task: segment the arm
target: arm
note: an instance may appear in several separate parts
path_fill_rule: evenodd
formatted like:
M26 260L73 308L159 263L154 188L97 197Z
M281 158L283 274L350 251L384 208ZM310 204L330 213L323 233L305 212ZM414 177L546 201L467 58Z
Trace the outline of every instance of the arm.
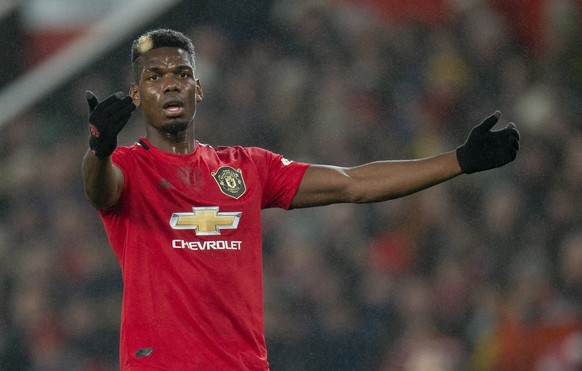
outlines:
M305 173L298 190L291 204L292 209L338 203L365 203L385 201L414 193L453 178L461 174L482 171L502 166L514 160L519 148L519 134L514 124L510 123L505 129L498 131L490 131L500 117L501 113L497 111L472 129L466 142L455 150L424 159L374 162L351 168L316 165L310 166Z
M298 208L325 205L335 203L367 203L384 201L405 196L443 182L457 176L462 173L454 151L428 158L415 160L389 161L374 162L359 166L348 168L319 165L312 165L307 169L292 203L292 208Z
M114 205L120 197L124 182L123 174L119 168L112 163L110 156L104 158L95 156L91 150L88 150L83 159L82 166L82 171L85 193L88 199L94 207L101 209L105 209Z
M90 108L89 121L90 137L88 150L83 159L82 166L82 173L85 193L91 204L97 208L103 209L113 206L119 198L124 184L123 174L119 168L112 163L111 155L117 146L117 136L121 130L125 126L136 107L129 96L118 93L112 95L100 103L93 93L86 91L86 97Z

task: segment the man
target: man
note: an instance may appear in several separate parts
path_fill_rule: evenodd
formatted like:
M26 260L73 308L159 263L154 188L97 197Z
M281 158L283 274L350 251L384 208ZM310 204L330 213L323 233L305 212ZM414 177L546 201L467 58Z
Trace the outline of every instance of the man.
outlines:
M268 366L263 327L262 274L260 212L262 208L276 207L291 209L333 204L378 202L408 195L460 175L502 166L515 159L519 144L519 135L513 123L499 131L490 131L501 115L497 111L472 130L466 142L456 150L417 160L375 162L350 168L294 162L261 148L225 147L214 148L195 140L194 119L197 107L203 98L201 82L195 77L194 49L191 40L176 31L160 29L145 34L132 43L134 81L127 96L117 92L101 102L88 91L90 140L82 168L86 195L101 215L111 245L118 258L124 281L120 352L120 367L125 370L267 370ZM117 147L117 137L137 106L143 110L146 134L133 146Z

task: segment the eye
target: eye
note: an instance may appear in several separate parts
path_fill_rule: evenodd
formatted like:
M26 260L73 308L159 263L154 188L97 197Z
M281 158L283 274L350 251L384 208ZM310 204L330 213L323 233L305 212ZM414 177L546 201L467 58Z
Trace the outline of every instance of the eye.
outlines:
M159 75L155 74L153 74L149 76L148 79L150 81L155 81L159 79Z
M177 75L181 78L188 78L192 75L188 72L181 72Z

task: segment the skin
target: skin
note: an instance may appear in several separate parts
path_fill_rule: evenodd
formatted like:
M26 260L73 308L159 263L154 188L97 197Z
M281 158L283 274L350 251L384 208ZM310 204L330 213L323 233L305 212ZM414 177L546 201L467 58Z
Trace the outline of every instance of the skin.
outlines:
M291 204L291 208L302 208L339 203L367 203L385 201L417 192L455 177L462 173L454 150L423 159L374 162L354 167L343 167L323 165L311 165L306 171L299 188ZM194 131L194 122L197 106L203 97L200 81L194 77L192 64L187 53L181 49L164 47L152 50L141 56L143 68L139 80L131 86L129 93L137 107L142 107L145 121L145 136L152 145L164 151L180 154L192 153L196 147ZM111 162L111 157L97 158L88 150L83 160L82 169L86 195L96 208L107 208L113 206L119 198L123 187L123 173ZM180 104L182 108L179 112L169 115L163 106L170 101Z

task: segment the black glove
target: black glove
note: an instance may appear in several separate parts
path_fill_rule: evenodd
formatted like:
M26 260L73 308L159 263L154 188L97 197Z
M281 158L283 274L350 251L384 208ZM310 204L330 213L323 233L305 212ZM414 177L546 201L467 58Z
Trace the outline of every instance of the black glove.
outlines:
M100 102L92 92L86 90L86 98L90 108L89 119L89 128L91 135L89 141L89 146L96 157L107 157L111 155L117 146L117 137L120 131L124 128L136 107L131 97L119 92L112 95Z
M457 148L456 152L458 161L463 172L467 174L490 169L500 167L514 160L519 149L519 133L516 127L513 123L509 123L506 128L498 131L490 131L501 117L501 112L497 111L487 118L480 124L472 129L465 143Z

